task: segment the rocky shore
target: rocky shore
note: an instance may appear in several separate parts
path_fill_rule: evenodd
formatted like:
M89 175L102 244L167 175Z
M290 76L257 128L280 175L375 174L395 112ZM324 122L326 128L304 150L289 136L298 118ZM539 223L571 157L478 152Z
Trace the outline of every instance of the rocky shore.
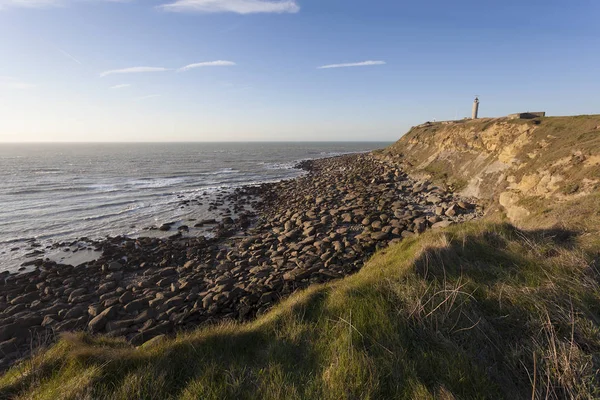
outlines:
M263 313L281 298L309 285L337 279L357 271L376 250L425 231L476 218L483 212L480 208L428 182L416 182L394 165L382 163L367 153L307 161L298 166L308 171L305 176L292 180L239 188L213 204L214 211L226 209L235 217L226 216L219 220L199 221L197 225L214 225L212 237L183 237L181 231L168 238L109 238L93 245L103 253L99 259L73 267L38 258L33 272L0 275L0 368L4 369L28 354L30 349L52 341L57 333L78 330L124 338L137 346L159 335L223 320L247 320Z

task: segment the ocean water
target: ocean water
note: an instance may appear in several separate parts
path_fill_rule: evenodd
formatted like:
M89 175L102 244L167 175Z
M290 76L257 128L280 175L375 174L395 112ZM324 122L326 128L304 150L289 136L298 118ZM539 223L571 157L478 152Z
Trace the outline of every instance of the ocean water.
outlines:
M38 243L46 244L61 241L69 241L84 236L97 239L111 235L140 235L145 227L169 222L212 217L206 207L179 207L181 200L196 198L199 194L242 185L292 178L303 173L293 167L297 161L372 150L385 147L388 143L320 143L203 143L139 144L0 144L0 270L15 269L22 261L27 250L26 241L35 238Z

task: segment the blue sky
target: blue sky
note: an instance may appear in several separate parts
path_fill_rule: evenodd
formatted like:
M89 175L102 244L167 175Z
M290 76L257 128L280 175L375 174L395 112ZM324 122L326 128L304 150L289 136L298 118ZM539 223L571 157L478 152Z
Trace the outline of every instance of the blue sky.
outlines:
M429 120L469 116L474 95L481 96L481 116L498 116L521 111L546 111L551 115L599 113L600 2L589 0L539 0L490 2L467 0L444 1L268 0L0 0L0 141L188 141L257 140L395 140L413 125Z

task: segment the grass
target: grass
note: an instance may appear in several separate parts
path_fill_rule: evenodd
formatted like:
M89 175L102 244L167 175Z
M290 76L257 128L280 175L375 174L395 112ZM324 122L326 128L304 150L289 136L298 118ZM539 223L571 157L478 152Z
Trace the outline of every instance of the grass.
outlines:
M311 287L290 297L258 320L244 324L231 323L203 328L135 348L120 340L77 334L64 335L57 344L19 365L0 378L0 397L28 399L225 399L398 399L598 398L600 394L600 269L593 248L583 252L577 237L564 230L521 231L507 224L480 221L428 233L380 251L356 274L331 284Z

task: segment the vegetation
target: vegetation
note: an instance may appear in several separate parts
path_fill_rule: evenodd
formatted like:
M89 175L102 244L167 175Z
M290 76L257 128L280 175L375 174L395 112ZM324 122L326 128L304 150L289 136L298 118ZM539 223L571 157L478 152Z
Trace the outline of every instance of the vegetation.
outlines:
M600 397L600 268L591 251L582 251L578 237L568 230L521 231L507 224L482 221L430 232L378 252L359 273L332 284L312 287L296 294L254 322L241 325L233 323L204 328L169 339L156 340L137 349L120 340L77 334L65 336L55 345L0 377L0 396L31 399L82 398L280 399L309 398L329 399L430 398L596 398Z

